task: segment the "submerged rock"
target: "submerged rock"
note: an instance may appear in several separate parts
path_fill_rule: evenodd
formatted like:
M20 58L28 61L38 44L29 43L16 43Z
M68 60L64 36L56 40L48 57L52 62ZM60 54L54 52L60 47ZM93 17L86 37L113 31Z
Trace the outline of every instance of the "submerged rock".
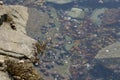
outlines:
M72 8L68 13L68 15L74 18L84 18L85 14L85 13L82 9L78 8Z
M46 2L51 2L57 4L64 4L69 3L74 1L72 0L46 0Z
M99 51L97 55L95 57L96 59L109 58L120 58L120 42L117 42L113 44L106 47Z
M120 15L120 9L113 9L115 8L106 10L105 11L103 19L103 24L108 25L115 24L119 23L120 17L119 13Z
M119 69L120 63L120 42L117 42L104 48L100 50L96 56L95 57L96 61L98 61L98 62L103 64L104 65L108 68L113 70L120 71L120 67Z
M101 16L102 18L105 11L107 8L102 8L100 9L95 9L92 13L90 18L94 24L95 23L97 25L101 25L102 24L102 20Z

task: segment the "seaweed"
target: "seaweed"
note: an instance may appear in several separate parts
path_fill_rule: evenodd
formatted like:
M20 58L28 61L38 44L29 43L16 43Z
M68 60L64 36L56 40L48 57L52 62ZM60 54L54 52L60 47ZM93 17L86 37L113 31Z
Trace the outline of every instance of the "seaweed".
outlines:
M34 68L32 65L31 63L30 65L30 63L26 61L22 62L10 59L8 59L4 61L5 68L8 73L13 80L44 80L40 75Z
M39 56L44 56L44 53L46 49L47 42L42 41L38 41L34 44L33 45L33 49L34 47L33 54L34 52L34 57L33 57L30 59L33 64L36 65L37 64L38 66L39 62L39 57L37 56L41 55Z
M35 47L37 54L39 54L43 55L44 51L46 50L46 46L47 42L43 41L39 41L39 40L35 43Z

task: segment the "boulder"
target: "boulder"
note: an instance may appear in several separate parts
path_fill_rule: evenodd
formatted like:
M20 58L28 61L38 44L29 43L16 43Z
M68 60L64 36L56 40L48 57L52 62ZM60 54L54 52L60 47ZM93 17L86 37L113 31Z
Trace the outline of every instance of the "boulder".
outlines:
M30 62L31 58L33 59L35 58L34 53L33 49L34 50L35 49L33 45L33 43L34 45L37 41L27 35L26 28L27 25L29 20L28 21L29 12L28 14L28 9L29 8L18 5L12 5L14 6L10 5L4 5L0 6L0 24L1 22L0 27L0 70L1 68L5 62L3 61L6 61L6 58L10 59L14 59L15 61L18 60L18 64L20 60L23 59L22 62L26 62L26 61ZM3 80L12 80L9 77L8 73L7 73L0 71L0 79ZM23 65L23 66L28 64L27 63ZM35 70L33 66L33 71ZM31 62L31 66L33 65ZM35 79L33 80L37 80L39 79ZM13 67L15 66L13 65L12 65ZM7 67L10 68L10 66ZM29 74L28 71L27 74ZM40 75L39 72L38 75ZM14 67L13 69L15 70ZM26 59L27 57L27 61Z
M3 22L3 23L0 27L0 54L5 55L7 55L15 57L23 57L25 56L29 58L33 56L33 46L32 44L36 42L35 40L26 35L25 27L27 23L28 17L27 8L22 6L2 6L2 8L0 10L0 15L8 14L13 20L15 24L14 24L16 28L16 30L13 30L10 25L10 22Z
M11 80L9 77L9 75L1 71L0 72L0 79L5 80Z

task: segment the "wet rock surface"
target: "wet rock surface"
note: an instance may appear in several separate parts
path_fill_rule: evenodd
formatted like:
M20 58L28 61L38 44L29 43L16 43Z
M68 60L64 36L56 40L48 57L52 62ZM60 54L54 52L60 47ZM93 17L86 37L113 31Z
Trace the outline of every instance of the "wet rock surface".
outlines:
M48 24L50 20L48 15L46 13L36 10L38 9L32 8L28 8L28 12L29 16L28 17L28 21L26 25L26 29L27 35L35 39L39 39L41 34L41 31L40 31L42 27L42 25L45 29L44 25L47 25Z
M11 18L12 17L15 24L16 30L13 30L9 24L11 23L9 22L3 22L3 23L0 27L0 50L3 55L9 55L15 57L22 57L26 56L30 58L31 57L33 56L32 51L32 43L35 43L36 41L28 36L26 34L25 28L27 20L27 17L23 17L26 16L27 11L27 8L19 6L14 6L14 9L13 6L5 6L7 7L1 6L3 7L0 7L4 9L1 9L1 15L3 11L4 13L2 14L8 14L8 11L10 16L11 14ZM24 10L26 10L26 12L23 13L25 14L22 14L20 13ZM20 9L22 11L17 11ZM15 16L12 16L13 15Z
M119 69L120 63L119 64L120 58L120 48L119 50L120 46L120 42L115 42L117 43L113 43L113 44L106 47L100 50L96 56L95 57L96 60L101 63L105 65L109 68L115 70L116 68L119 72L120 67Z
M0 78L4 80L11 80L9 77L9 75L1 71L0 72Z
M2 67L4 68L3 64L6 62L6 58L7 59L9 60L14 59L13 62L14 63L14 61L19 60L14 64L10 63L10 65L8 65L8 68L12 68L6 71L8 72L3 72L0 71L0 77L1 77L0 79L5 80L11 80L11 79L8 75L9 72L9 75L13 74L15 74L11 76L17 75L17 72L15 73L13 72L17 71L18 68L20 69L20 66L15 67L19 62L22 58L23 60L22 62L26 61L26 59L28 59L27 61L31 63L32 63L31 61L32 57L33 59L35 58L34 53L34 45L37 41L30 37L26 34L26 30L25 30L28 19L28 14L29 16L28 9L28 8L21 6L17 5L13 6L11 5L7 6L3 5L0 5L0 14L1 18L0 16L1 21L0 28L0 65L1 63L0 67ZM22 70L25 70L25 64L27 68L31 69L31 71L30 75L33 76L34 76L32 72L32 71L36 71L35 70L33 66L33 64L29 64L31 65L28 67L28 63L26 63L22 65L21 70L22 74L21 73L18 75L21 75L25 72L22 72ZM36 78L34 79L35 78L29 76L29 80L33 80L37 80L41 78L39 77L40 78ZM29 75L29 71L28 73L25 73ZM38 73L35 73L35 75L37 74L38 76ZM25 75L24 77L23 79L25 79ZM13 71L10 70L14 69L13 70ZM32 70L31 68L32 66ZM22 76L21 77L22 80ZM8 62L9 64L9 61ZM3 68L0 68L1 69Z
M96 56L95 57L96 59L100 59L104 58L108 59L106 58L120 58L120 42L117 42L104 48L100 50Z

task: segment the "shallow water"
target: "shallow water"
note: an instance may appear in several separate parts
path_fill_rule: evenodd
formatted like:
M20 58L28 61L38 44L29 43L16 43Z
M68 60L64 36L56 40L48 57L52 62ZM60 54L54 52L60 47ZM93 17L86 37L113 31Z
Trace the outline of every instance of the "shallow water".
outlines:
M29 10L29 23L27 23L26 31L29 36L37 40L42 40L46 41L50 39L52 41L47 43L47 46L53 47L51 48L50 48L45 51L45 55L44 57L40 56L41 63L38 67L40 71L45 78L47 80L99 80L119 80L120 78L119 73L120 75L120 69L117 64L117 62L115 67L114 67L116 61L120 60L115 58L112 59L116 60L111 63L110 62L106 60L107 64L104 64L102 59L95 59L95 55L99 54L99 51L108 46L120 41L120 37L119 33L120 29L120 1L116 2L115 0L110 0L100 3L98 1L94 0L80 2L80 1L64 4L57 4L49 2L46 3L41 6L37 5L33 5L33 2L29 4L22 3L18 1L9 1L3 0L7 4L18 4L37 9L36 13L33 12ZM79 11L83 11L82 16L84 17L78 17L82 14L77 14L77 11L71 11L72 9L73 8L77 9ZM70 13L70 12L74 13L69 15L67 14ZM79 16L77 17L73 17L77 15ZM111 68L108 66L114 66ZM100 24L97 23L100 22Z

